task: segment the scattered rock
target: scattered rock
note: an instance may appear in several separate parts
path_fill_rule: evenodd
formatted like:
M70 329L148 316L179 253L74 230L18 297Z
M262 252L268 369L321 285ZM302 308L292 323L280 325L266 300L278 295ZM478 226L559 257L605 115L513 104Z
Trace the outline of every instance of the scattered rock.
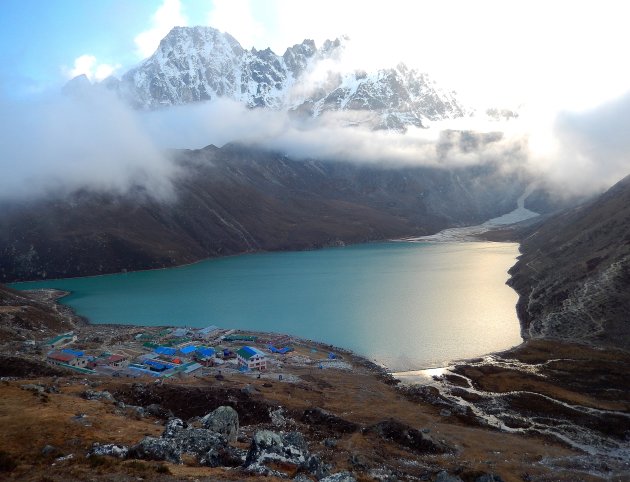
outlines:
M304 474L297 474L292 480L295 482L312 482L312 478L311 478Z
M437 475L435 482L463 482L463 481L460 477L453 475L448 474L448 472L444 471L440 471Z
M114 402L115 400L113 396L110 392L106 391L101 391L87 390L83 393L83 397L88 400L93 400L110 401Z
M503 479L499 476L495 474L485 474L480 476L475 479L475 482L503 482Z
M241 388L241 392L247 395L252 395L260 392L255 388L255 387L250 384L246 384L245 386Z
M335 473L320 480L320 482L356 482L356 478L349 472L345 471L343 472Z
M45 392L45 388L43 385L35 384L25 384L20 386L21 389L28 391L30 391L37 394L42 394Z
M440 412L440 416L447 417L448 417L452 415L452 412L450 410L446 409L441 409Z
M136 419L146 418L147 414L144 408L139 406L128 405L125 409L128 416L130 416Z
M285 416L285 411L283 408L279 408L275 410L270 410L269 413L272 424L276 427L280 428L284 428L287 424L287 420Z
M238 434L239 422L238 413L232 407L226 406L221 406L201 419L202 424L206 428L222 435L231 443L236 442Z
M330 466L323 463L318 455L312 454L308 459L306 465L306 469L309 473L314 475L318 480L324 478L330 474Z
M88 457L91 456L109 456L119 458L125 458L129 452L129 448L123 445L109 444L104 444L94 443L92 447L88 453Z
M369 470L368 475L373 479L379 481L391 482L395 482L399 480L393 472L385 467L377 468Z
M352 453L349 458L348 461L352 466L358 470L364 471L368 469L370 465L369 460L364 456L360 454L356 453Z
M323 442L324 445L329 448L334 448L336 447L338 443L336 439L330 438L326 438Z
M47 456L52 456L57 455L59 454L59 450L55 447L47 444L42 448L41 453L42 455Z
M74 457L74 453L73 455L72 453L65 456L58 457L55 461L54 465L57 463L62 462L73 459Z
M454 452L452 448L441 442L433 440L430 436L405 424L393 419L389 419L378 423L364 429L364 433L373 433L382 438L387 440L391 440L418 453L449 453Z
M92 426L91 422L88 420L88 416L83 413L79 413L72 417L71 416L71 421L78 423L84 426L88 427Z
M169 410L165 409L158 404L149 404L145 409L146 412L151 415L159 418L168 419L174 417L173 413Z

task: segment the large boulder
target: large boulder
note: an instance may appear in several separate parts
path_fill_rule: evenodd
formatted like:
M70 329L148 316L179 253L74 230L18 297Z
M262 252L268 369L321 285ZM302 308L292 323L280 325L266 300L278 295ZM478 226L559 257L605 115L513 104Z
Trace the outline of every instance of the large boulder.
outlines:
M166 461L177 464L181 462L181 451L176 441L170 438L145 437L142 441L129 449L128 458L134 458L146 460L151 460Z
M204 416L201 420L204 428L223 435L230 443L236 442L238 434L239 422L238 413L232 407L226 406L222 406Z
M215 432L206 429L196 428L190 428L179 431L174 438L182 454L189 454L194 456L199 460L210 451L223 449L227 447L227 442L223 436Z
M295 476L300 469L307 470L310 455L304 437L299 432L293 432L286 434L281 434L267 430L261 430L256 432L252 440L250 448L245 461L245 465L249 470L260 474L276 476Z
M147 437L129 450L129 457L151 460L164 460L175 463L180 463L184 454L193 456L202 464L215 466L213 461L232 461L237 458L242 461L238 454L233 456L232 452L224 453L229 446L224 436L214 431L202 428L188 428L180 418L170 418L166 425L161 438ZM209 459L212 463L206 463ZM217 454L214 458L212 454Z

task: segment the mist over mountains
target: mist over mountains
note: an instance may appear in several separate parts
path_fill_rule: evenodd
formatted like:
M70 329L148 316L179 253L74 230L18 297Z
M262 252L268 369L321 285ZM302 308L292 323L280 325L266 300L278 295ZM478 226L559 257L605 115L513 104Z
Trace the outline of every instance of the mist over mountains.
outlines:
M5 134L1 150L0 197L5 259L31 260L52 249L45 237L61 240L72 231L74 245L91 251L97 243L108 247L107 267L92 266L61 271L54 267L8 268L5 277L87 274L175 264L214 255L260 249L304 248L329 244L428 233L447 227L478 222L510 211L527 184L536 181L540 187L527 202L539 213L567 204L567 199L600 191L626 173L628 146L622 133L630 108L626 98L595 111L561 116L541 136L526 115L500 120L472 116L453 94L442 91L428 76L400 65L371 72L348 68L344 60L346 40L330 41L319 47L308 40L287 49L282 57L269 50L244 50L234 38L209 27L175 28L164 38L155 54L125 74L93 85L83 76L69 82L63 95L49 93L29 102L4 101L0 110L0 126ZM204 225L225 210L249 235L227 235L236 223L220 221L207 237L192 236L180 253L168 246L168 255L141 242L143 253L127 263L121 252L131 249L122 231L144 225L134 214L170 221L148 231L167 239L181 227L176 219L192 217L188 225ZM231 173L232 189L224 189L205 162L183 162L182 150L236 144L242 148L222 150L222 169ZM273 242L265 233L290 219L312 220L318 229L287 228L284 242ZM254 206L271 203L267 225L252 222L245 206ZM110 230L98 224L108 206L118 206ZM262 176L256 161L258 154L271 157ZM271 183L263 188L250 180L259 175ZM59 229L51 233L49 219L61 219ZM196 188L186 180L199 175ZM356 217L355 229L346 229ZM244 205L240 196L252 201Z
M142 191L148 196L163 200L172 198L179 168L168 155L167 148L186 149L237 142L283 153L291 158L377 164L395 168L412 165L448 169L464 166L480 166L500 160L503 172L527 172L556 197L586 195L603 190L627 173L627 146L622 143L624 118L630 110L627 101L613 102L604 115L597 111L563 115L542 125L536 117L471 115L452 92L444 92L426 75L401 65L364 72L346 58L348 39L329 41L319 47L308 40L287 49L281 57L270 50L244 50L232 36L209 27L176 27L164 38L155 54L121 76L92 85L84 76L71 80L65 88L66 95L44 94L30 101L2 101L0 125L6 137L0 147L3 175L0 181L0 200L22 200L67 194L83 189L116 194ZM609 129L587 127L605 124ZM617 140L608 143L606 135Z
M311 39L288 48L281 57L270 50L243 49L236 39L211 27L174 27L162 41L154 54L118 79L111 77L102 81L105 87L118 93L127 103L135 108L147 109L186 104L220 98L238 101L250 108L262 107L288 111L299 117L317 117L324 113L342 111L360 115L348 116L356 122L365 122L369 127L403 131L409 126L421 127L429 121L460 117L465 113L453 93L441 91L427 75L408 68L403 64L370 72L345 70L342 62L346 39L327 40L319 49ZM81 78L68 85L66 90L72 90L74 84L79 84L82 89L87 79Z

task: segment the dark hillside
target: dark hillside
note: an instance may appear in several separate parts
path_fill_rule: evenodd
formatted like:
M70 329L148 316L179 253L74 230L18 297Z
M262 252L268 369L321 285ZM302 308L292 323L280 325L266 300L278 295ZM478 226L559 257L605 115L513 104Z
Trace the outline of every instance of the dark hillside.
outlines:
M263 250L297 250L413 235L429 234L450 226L474 224L509 211L515 207L515 200L522 193L524 182L518 175L507 176L500 174L500 166L491 164L452 170L422 167L388 169L378 166L347 163L293 160L279 154L236 145L229 145L220 149L212 146L196 151L176 151L175 156L183 172L175 182L176 200L160 202L139 194L120 196L79 192L67 197L3 206L0 210L0 282L88 275L179 265L210 257Z
M523 335L527 338L548 338L630 349L630 200L630 176L622 180L603 195L590 202L551 217L542 224L533 227L523 241L521 247L522 255L511 271L512 277L510 283L520 295L517 309L522 325Z

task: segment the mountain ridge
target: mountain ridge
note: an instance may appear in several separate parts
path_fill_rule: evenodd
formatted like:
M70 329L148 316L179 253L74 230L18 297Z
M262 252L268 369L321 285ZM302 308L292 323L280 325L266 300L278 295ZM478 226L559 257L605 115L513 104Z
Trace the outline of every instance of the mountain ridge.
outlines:
M69 196L2 206L0 213L0 281L79 276L180 265L211 257L263 250L298 250L432 233L454 225L475 224L512 210L527 181L517 173L505 177L497 164L453 169L414 167L387 168L383 166L316 160L296 160L276 152L239 144L230 144L221 148L211 146L198 150L173 151L182 175L173 181L177 198L169 203L133 193L125 196L79 191Z
M428 75L409 68L401 63L391 68L372 71L343 71L333 63L342 57L347 39L326 40L319 49L310 38L290 47L280 57L271 50L244 49L235 38L214 28L197 26L193 27L174 27L162 40L154 54L123 74L120 79L111 76L99 84L115 92L135 109L148 109L228 98L242 103L250 108L267 108L287 111L299 117L317 117L328 112L342 112L362 115L362 122L373 128L403 131L410 126L426 127L429 122L465 116L465 111L453 92L442 91ZM84 90L86 78L79 82L76 77L67 83L65 90L72 91L73 86ZM314 79L311 75L317 68L326 70L323 78ZM323 65L323 61L330 61L328 66Z

